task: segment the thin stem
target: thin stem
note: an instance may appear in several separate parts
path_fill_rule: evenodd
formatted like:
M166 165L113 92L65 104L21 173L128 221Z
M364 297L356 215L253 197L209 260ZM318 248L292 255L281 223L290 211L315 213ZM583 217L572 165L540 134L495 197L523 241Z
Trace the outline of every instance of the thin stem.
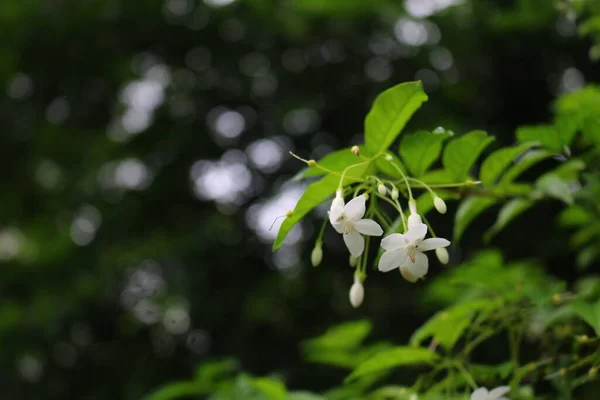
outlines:
M321 227L317 240L317 242L321 242L324 234L325 229L329 220L329 218L325 218Z
M328 173L339 176L343 176L343 175L336 171L334 171L322 166L319 164L315 162L314 166ZM289 150L289 154L300 161L304 162L305 164L309 165L309 160L304 159L300 157L294 153L290 151ZM348 176L348 178L361 182L364 181L363 178L356 177L352 176ZM349 168L357 165L363 164L365 163L358 163L360 164L355 164L349 167Z
M379 197L390 204L398 211L399 211L403 225L405 232L407 229L406 222L404 216L404 214L401 207L399 205L397 201L394 202L386 197L383 197L378 195L378 197Z
M461 373L467 382L471 387L473 389L477 389L477 385L473 377L464 367L461 362L458 361L454 363L454 364Z
M429 231L432 237L437 237L437 236L434 231L427 219L423 214L422 216L421 216L425 223L428 227L428 231Z
M411 188L408 182L408 179L400 167L396 165L393 161L389 161L392 166L399 172L403 179L406 185L409 196L409 200L413 198Z
M346 172L350 169L354 167L362 165L367 163L369 162L361 162L363 163L354 164L350 166L346 167L341 175L341 177L339 185L339 189L342 189L343 187L343 183Z

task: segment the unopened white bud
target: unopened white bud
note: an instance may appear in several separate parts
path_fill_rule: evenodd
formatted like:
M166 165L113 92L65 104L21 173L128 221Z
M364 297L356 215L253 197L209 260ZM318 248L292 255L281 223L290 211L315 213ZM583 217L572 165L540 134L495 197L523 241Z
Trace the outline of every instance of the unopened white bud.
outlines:
M353 147L352 145L351 151L354 155L358 156L360 155L360 151L358 146L354 145Z
M440 247L442 248L439 248L435 249L435 253L440 263L444 264L444 265L448 263L449 259L449 254L446 248Z
M358 258L352 255L350 255L349 260L349 265L352 267L356 267L356 266L358 262Z
M354 284L350 287L349 297L351 305L355 308L359 307L362 303L364 299L364 288L359 278L355 275Z
M417 210L416 201L413 199L415 198L410 198L408 203L410 212L412 214L417 214Z
M401 274L403 278L412 283L415 283L418 279L410 270L408 266L409 265L401 265L399 269Z
M317 267L322 262L323 254L322 248L320 243L317 243L313 250L311 254L311 262L313 267Z
M392 162L393 161L393 157L389 154L386 154L385 156L385 160L389 162Z
M446 213L447 209L446 202L445 204L444 200L437 196L435 196L434 199L434 205L436 209L439 213L444 214Z
M419 214L413 213L408 218L408 228L409 230L419 226L424 223L422 221L422 220Z
M409 398L409 400L418 400L418 395L416 394L412 394Z
M399 198L399 194L398 190L394 188L391 193L391 197L393 200L397 200Z
M378 187L378 192L380 195L381 196L385 196L387 192L385 185L381 184L379 184Z

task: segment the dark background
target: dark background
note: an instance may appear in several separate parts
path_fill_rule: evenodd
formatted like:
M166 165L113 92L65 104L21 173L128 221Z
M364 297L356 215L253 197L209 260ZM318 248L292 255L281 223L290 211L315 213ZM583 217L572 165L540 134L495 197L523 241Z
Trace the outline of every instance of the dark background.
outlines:
M308 218L279 252L271 255L270 246L278 225L269 232L272 220L294 206L302 185L284 183L303 166L286 154L288 150L314 159L342 146L360 143L364 118L374 97L385 88L404 81L421 79L430 98L412 120L406 131L444 127L460 134L477 127L497 136L497 145L513 144L516 126L551 121L553 100L560 94L600 79L600 69L587 58L590 42L576 35L576 20L548 0L533 7L518 1L395 1L258 0L254 1L134 0L39 1L3 1L0 5L0 81L5 89L0 96L0 389L5 399L136 399L168 381L190 377L197 363L220 356L234 356L251 373L281 372L289 387L319 390L339 383L346 372L302 363L297 344L337 322L367 317L375 323L375 338L403 343L432 311L418 302L423 284L410 285L397 275L372 273L366 283L366 299L361 309L352 309L346 296L353 279L341 238L327 230L324 263L317 269L310 267L309 256L323 213ZM572 281L577 276L567 244L568 233L560 230L552 217L561 205L550 203L524 215L517 228L510 227L490 244L502 248L508 258L537 257L558 277ZM451 267L482 247L481 233L493 220L492 213L468 230L461 246L451 249ZM432 220L440 236L451 236L453 204L448 215ZM428 278L432 279L443 270L435 263Z

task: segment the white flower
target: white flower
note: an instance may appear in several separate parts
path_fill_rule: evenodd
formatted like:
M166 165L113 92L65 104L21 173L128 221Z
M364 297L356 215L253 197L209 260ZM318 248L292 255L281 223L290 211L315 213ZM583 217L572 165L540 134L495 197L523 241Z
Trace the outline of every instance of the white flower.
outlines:
M354 308L358 308L362 304L364 297L364 288L361 281L359 277L355 276L353 285L351 286L349 294L350 303Z
M387 272L399 267L404 278L412 283L426 275L428 268L428 258L423 252L448 246L451 242L442 238L434 238L424 239L427 232L427 226L423 223L409 228L405 234L391 234L382 240L381 245L385 251L380 259L378 269L383 272Z
M363 195L356 197L346 204L338 191L338 193L332 203L329 213L329 218L332 225L338 233L343 234L344 241L352 256L358 257L363 253L365 245L364 239L362 235L375 236L381 236L383 231L379 224L373 220L369 219L362 219L366 210L365 204L367 198Z
M470 400L510 400L506 397L503 396L511 390L508 386L502 386L492 390L488 392L488 390L484 387L476 389L471 395Z

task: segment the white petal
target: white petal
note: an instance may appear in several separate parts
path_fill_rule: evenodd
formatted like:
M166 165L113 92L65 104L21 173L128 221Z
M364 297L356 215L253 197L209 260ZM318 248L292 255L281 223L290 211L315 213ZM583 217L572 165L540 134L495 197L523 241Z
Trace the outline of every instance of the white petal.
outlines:
M365 203L366 199L363 195L359 195L361 196L356 197L346 204L345 209L344 207L344 212L347 218L353 221L357 221L363 217L365 213L366 209Z
M364 239L356 230L352 229L349 233L343 235L344 241L350 252L352 256L358 257L363 253L365 245Z
M406 242L403 234L394 233L382 239L381 243L381 247L386 250L394 250L406 247Z
M502 386L494 389L489 392L488 397L491 400L495 400L499 399L502 396L510 391L510 387L508 386Z
M344 233L344 222L342 221L340 222L332 223L333 228L339 233L342 234Z
M407 233L405 233L405 237L408 242L412 243L423 240L427 232L427 227L425 224L421 224L413 227L409 229Z
M406 252L402 249L398 249L396 250L388 251L384 252L380 258L378 266L379 271L384 272L388 272L398 267L404 263L407 257Z
M422 224L423 224L421 217L417 214L413 213L408 217L407 223L408 227L409 230Z
M472 394L470 398L470 400L485 400L487 399L488 391L487 389L482 387L475 390Z
M448 240L441 238L431 238L423 240L418 246L419 251L427 251L432 250L443 247L446 247L450 245L450 243Z
M338 222L342 219L344 210L344 202L343 198L339 197L336 197L332 202L329 212L329 217L332 224L332 225Z
M409 265L403 264L399 269L402 276L408 281L412 283L415 283L419 278L414 275L413 275L408 266Z
M406 264L407 264L412 274L416 276L417 278L421 278L427 274L428 270L428 259L426 255L418 251L415 254L415 263L411 263L410 258Z
M381 236L383 233L383 231L379 224L373 220L369 219L362 219L357 221L353 224L355 230L364 235L375 236Z

